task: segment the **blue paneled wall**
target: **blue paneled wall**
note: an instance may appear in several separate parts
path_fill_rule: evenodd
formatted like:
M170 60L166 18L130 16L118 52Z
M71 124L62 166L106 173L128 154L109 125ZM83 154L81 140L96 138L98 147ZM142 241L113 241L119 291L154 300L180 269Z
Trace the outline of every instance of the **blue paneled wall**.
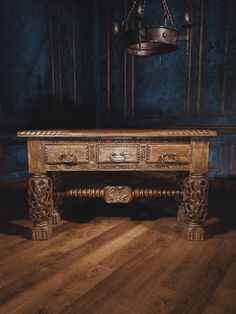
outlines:
M1 174L0 183L27 175L27 155L25 142L15 137L17 130L26 128L133 127L157 128L172 127L184 128L191 127L211 128L218 131L219 136L211 141L209 165L212 177L234 177L236 173L236 38L236 24L234 20L236 13L236 2L232 0L185 0L181 1L167 0L175 23L181 34L184 34L183 24L185 12L189 11L194 25L191 32L189 56L186 55L186 42L179 42L177 51L161 58L155 57L132 57L124 53L121 42L112 36L112 24L121 21L133 1L119 0L89 0L85 1L67 0L24 0L0 0L0 168ZM150 0L147 5L146 16L150 24L160 24L161 7L159 2Z
M32 0L18 1L11 0L7 1L0 1L0 155L0 183L13 179L27 175L26 165L26 143L17 139L15 135L17 130L26 126L34 126L36 121L40 122L40 116L43 117L43 112L48 113L51 84L50 49L48 31L48 14L47 1L30 1Z

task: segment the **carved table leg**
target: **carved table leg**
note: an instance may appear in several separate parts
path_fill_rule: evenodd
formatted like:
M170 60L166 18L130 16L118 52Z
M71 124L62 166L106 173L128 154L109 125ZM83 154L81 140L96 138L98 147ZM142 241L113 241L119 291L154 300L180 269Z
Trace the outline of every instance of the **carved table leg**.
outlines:
M30 177L29 180L28 193L29 191L29 204L30 218L33 222L32 235L33 240L44 240L48 239L51 233L51 212L53 208L53 186L51 178L44 174L35 174Z
M186 177L183 183L183 204L185 212L186 220L185 231L187 240L204 240L204 230L202 226L203 221L206 219L207 215L208 191L208 179L203 175L191 174Z
M61 222L61 213L60 209L62 201L62 197L60 194L56 193L54 193L53 196L53 204L54 204L51 215L51 220L52 224L57 224ZM53 189L54 191L58 191L60 189L61 185L61 174L59 173L53 173L52 175L53 185Z

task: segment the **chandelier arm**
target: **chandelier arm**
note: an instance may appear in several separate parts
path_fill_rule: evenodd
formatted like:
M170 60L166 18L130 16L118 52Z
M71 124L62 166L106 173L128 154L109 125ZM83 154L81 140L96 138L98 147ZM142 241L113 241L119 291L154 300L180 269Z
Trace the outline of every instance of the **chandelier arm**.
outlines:
M139 0L134 0L133 4L128 14L126 19L123 21L122 26L126 27L125 28L125 31L127 31L128 27L128 23L129 19L132 14L135 7L138 1Z

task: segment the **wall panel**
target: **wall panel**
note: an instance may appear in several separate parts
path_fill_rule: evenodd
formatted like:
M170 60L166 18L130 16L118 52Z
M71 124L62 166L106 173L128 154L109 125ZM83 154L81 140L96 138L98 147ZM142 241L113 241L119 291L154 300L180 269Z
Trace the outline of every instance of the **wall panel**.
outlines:
M2 114L12 115L16 115L20 114L27 115L32 112L48 112L48 101L50 85L49 73L50 73L49 49L48 30L48 16L47 5L45 1L39 1L25 0L22 6L22 1L1 1L0 4L0 63L0 76L1 92Z
M135 101L133 107L133 115L142 118L154 118L163 119L171 117L181 118L189 116L189 109L188 96L190 84L190 79L191 53L187 58L186 53L186 44L183 42L179 42L177 51L175 53L164 55L160 57L155 56L143 58L141 57L135 58L134 77ZM173 1L168 2L176 25L182 25L185 11L189 8L189 1L181 1L181 3L177 3ZM148 6L146 10L146 17L150 22L150 24L161 24L161 19L157 17L161 15L161 7L157 0Z
M228 2L220 0L215 1L211 0L207 1L201 0L201 17L199 51L199 80L198 84L199 88L197 102L197 112L199 116L213 117L224 116L225 100L227 72L228 69L227 64L228 58L229 32L228 13L229 15Z
M209 151L209 171L218 174L222 172L222 168L223 164L222 165L223 151L223 142L210 142Z
M105 107L107 120L101 117L100 126L149 127L192 127L211 128L217 130L219 134L217 141L211 144L209 166L212 176L229 176L230 151L229 140L236 134L235 103L235 80L236 66L234 49L236 40L235 24L233 20L233 14L236 8L236 4L231 0L225 1L219 0L215 1L191 0L180 2L168 1L169 6L173 13L177 26L181 29L185 12L189 10L192 17L193 26L190 38L190 56L185 55L186 42L179 42L177 51L171 54L162 56L161 60L157 57L132 57L127 54L125 62L123 52L117 43L117 39L112 38L109 26L116 20L122 19L122 12L121 5L116 1L106 1L108 8L106 17L108 45L106 46L107 52L107 101ZM158 2L151 2L147 8L147 16L154 24L159 11ZM128 0L126 10L130 7L131 2ZM98 103L99 111L103 103Z

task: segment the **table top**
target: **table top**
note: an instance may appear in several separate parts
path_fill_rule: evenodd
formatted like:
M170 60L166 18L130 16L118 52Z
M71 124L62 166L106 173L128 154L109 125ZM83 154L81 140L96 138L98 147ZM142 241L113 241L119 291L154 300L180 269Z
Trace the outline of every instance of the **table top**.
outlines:
M203 137L216 136L217 134L215 131L202 129L69 129L65 130L23 130L18 132L17 135L18 137L39 138L89 138L110 137L112 138L117 137L121 138L132 137L142 137L146 138L155 137Z

